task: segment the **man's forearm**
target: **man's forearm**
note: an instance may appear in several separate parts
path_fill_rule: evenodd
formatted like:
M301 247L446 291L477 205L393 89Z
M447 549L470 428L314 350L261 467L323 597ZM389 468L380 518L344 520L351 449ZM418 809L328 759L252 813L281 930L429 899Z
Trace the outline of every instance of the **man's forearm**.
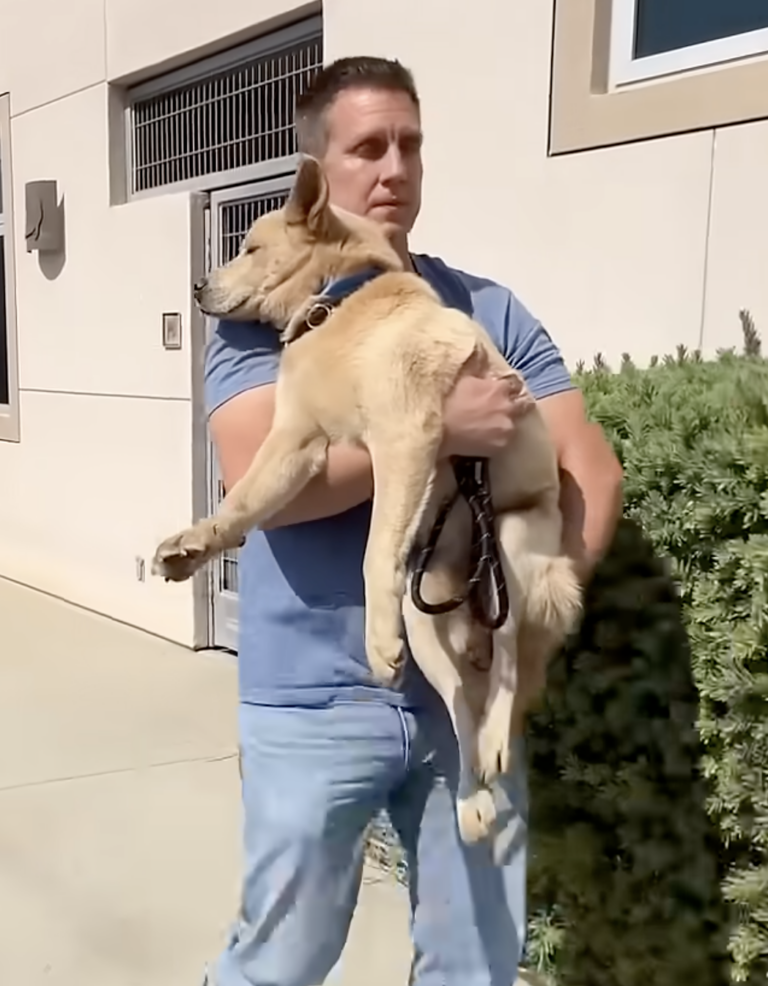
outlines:
M329 446L327 467L303 489L291 503L262 526L266 530L321 519L342 513L372 499L374 489L372 463L367 449L349 445ZM445 459L451 450L449 443L443 443L438 456Z
M267 530L299 523L313 521L343 513L371 499L373 494L373 477L370 456L366 449L348 445L336 445L329 448L326 468L309 482L305 488L286 506L262 526Z
M563 515L563 541L565 551L578 561L582 577L587 578L609 548L622 512L623 503L621 467L600 431L596 430L592 441L582 443L579 448L561 461L561 489L560 502Z
M594 441L581 444L576 452L566 456L561 465L561 488L560 503L563 514L563 548L584 566L586 576L609 547L622 511L622 471L600 430L595 430ZM370 456L366 449L348 445L338 445L329 447L327 467L298 494L296 498L264 525L264 530L316 520L342 513L371 499L373 495L373 476Z
M436 451L439 459L455 454L475 454L466 451L467 445L475 449L484 438L486 446L493 449L512 427L512 418L528 408L529 398L512 390L509 382L465 376L459 380L445 402L445 420L441 447ZM371 499L373 495L373 470L368 450L352 445L336 445L329 448L326 466L293 500L262 526L268 529L316 520L343 513ZM267 384L243 392L221 405L211 416L210 425L225 489L230 490L247 472L270 431L274 420L275 384Z

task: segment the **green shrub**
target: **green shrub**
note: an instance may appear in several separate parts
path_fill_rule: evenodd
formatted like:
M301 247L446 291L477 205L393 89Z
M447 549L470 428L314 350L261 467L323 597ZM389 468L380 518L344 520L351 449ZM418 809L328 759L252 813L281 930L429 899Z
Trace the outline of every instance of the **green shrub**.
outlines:
M676 354L638 370L627 355L615 374L598 355L591 370L578 373L592 417L603 425L625 467L625 516L612 547L589 588L585 620L579 634L553 664L545 708L532 720L529 740L532 794L531 961L565 986L676 986L684 982L704 986L728 982L765 983L768 972L768 597L768 362L760 358L760 342L748 312L741 313L745 353L722 352L710 362L680 346Z

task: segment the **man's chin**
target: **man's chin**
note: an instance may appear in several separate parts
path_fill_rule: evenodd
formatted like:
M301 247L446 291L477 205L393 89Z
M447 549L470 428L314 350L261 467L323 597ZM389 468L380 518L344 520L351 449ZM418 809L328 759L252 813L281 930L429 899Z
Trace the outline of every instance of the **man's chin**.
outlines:
M374 208L369 215L373 218L384 228L388 235L407 235L411 230L415 222L415 217L410 212L398 207L390 207L385 206Z

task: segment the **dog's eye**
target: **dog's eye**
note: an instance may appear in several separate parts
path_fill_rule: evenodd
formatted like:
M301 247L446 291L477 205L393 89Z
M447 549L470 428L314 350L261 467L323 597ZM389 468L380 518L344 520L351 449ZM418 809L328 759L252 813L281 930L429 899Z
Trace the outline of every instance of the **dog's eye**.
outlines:
M252 255L257 251L258 247L257 245L248 245L244 251L246 255Z

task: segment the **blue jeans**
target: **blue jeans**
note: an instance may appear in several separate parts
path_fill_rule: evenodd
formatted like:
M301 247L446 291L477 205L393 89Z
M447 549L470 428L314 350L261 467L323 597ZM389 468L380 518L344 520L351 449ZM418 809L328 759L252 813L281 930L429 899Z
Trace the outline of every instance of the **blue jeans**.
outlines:
M414 986L511 986L515 982L526 926L526 799L522 747L516 750L517 773L502 786L501 832L492 851L487 845L465 846L459 838L455 813L458 748L446 716L437 711L418 715L376 702L355 702L317 708L240 705L245 868L240 916L229 942L212 971L215 986L320 986L338 961L344 946L361 884L366 826L379 808L386 807L409 859L414 957L411 979Z

